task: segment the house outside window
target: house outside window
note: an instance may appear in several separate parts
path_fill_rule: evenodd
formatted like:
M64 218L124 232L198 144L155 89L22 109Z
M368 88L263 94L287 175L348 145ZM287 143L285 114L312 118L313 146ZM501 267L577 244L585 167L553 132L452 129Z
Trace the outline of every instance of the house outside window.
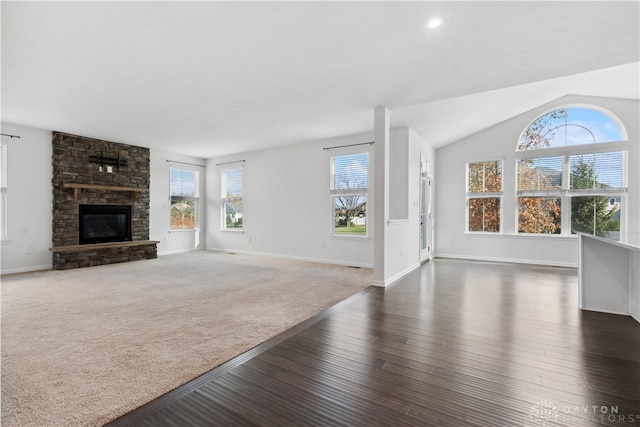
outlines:
M491 161L474 162L467 164L466 202L467 206L467 232L499 233L501 229L502 173L502 160L493 160Z
M596 109L580 107L568 107L554 110L541 116L531 123L520 137L516 151L517 163L516 193L518 210L518 233L568 235L580 232L618 240L624 229L623 220L626 195L626 151L622 149L623 131L612 117Z
M174 167L170 167L170 201L171 205L170 214L170 230L198 230L199 182L199 171Z
M358 152L353 154L338 155L330 157L330 194L332 210L332 235L348 237L357 236L367 236L367 213L369 170L369 152Z
M238 168L227 169L221 170L221 201L222 209L221 213L222 223L222 230L243 230L243 167Z

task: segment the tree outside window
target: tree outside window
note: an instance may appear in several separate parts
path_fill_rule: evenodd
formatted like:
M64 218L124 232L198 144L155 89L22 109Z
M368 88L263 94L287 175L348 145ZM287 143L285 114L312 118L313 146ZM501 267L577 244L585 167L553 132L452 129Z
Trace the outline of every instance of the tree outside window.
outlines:
M330 191L333 209L333 234L344 236L367 236L368 163L368 152L331 157L330 165L331 183Z
M221 171L221 184L222 210L221 214L222 220L222 230L243 230L243 167L238 167L231 169L226 169Z
M198 228L197 216L199 197L199 172L194 170L182 169L170 167L170 200L171 204L170 213L170 230L194 230Z
M572 233L582 232L602 237L611 237L618 240L620 229L620 202L610 204L611 197L606 195L571 196L571 226ZM604 182L607 178L599 176L596 163L599 158L608 157L621 158L620 153L600 153L589 156L573 156L571 163L571 188L580 190L589 189L606 189L610 187L612 177L617 187L621 186L620 176L615 177L609 176L609 183ZM620 200L620 196L614 199Z
M626 189L623 173L626 161L625 150L605 152L609 148L616 150L616 143L622 140L622 134L617 124L609 117L596 109L581 108L563 108L552 111L536 119L522 134L517 146L518 158L517 169L518 231L522 233L569 235L571 233L582 232L619 240L620 230L620 217L623 211L623 202ZM542 158L545 152L559 154ZM563 217L570 226L561 227Z
M491 232L495 233L500 232L502 187L502 161L487 161L485 162L476 162L467 164L467 203L468 207L467 218L467 230L470 232Z

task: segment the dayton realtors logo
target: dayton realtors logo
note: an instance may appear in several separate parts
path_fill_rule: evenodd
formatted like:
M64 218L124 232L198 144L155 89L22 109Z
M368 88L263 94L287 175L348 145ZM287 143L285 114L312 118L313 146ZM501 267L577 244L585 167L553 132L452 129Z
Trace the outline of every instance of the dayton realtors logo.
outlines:
M549 426L560 425L567 421L576 422L598 422L604 424L633 424L640 425L640 414L628 414L620 413L618 405L608 405L558 406L548 401L537 401L531 408L529 412L529 420L533 421L534 425Z
M536 421L540 421L543 426L547 425L547 423L557 419L559 416L557 407L548 401L538 401L532 407L530 411L530 416L532 420Z

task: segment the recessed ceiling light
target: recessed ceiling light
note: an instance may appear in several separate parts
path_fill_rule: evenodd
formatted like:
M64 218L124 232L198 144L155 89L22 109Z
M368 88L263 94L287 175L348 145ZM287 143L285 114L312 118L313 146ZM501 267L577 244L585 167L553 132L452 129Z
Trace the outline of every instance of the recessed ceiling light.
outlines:
M441 26L443 22L443 18L439 16L433 16L426 21L425 26L425 27L429 29L433 29L437 28Z

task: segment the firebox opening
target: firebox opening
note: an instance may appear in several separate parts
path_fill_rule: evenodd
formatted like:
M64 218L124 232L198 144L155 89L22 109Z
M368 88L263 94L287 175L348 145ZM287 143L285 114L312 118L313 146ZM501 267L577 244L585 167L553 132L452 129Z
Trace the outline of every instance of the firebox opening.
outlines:
M79 205L79 244L87 244L117 242L132 241L131 222L131 205Z

